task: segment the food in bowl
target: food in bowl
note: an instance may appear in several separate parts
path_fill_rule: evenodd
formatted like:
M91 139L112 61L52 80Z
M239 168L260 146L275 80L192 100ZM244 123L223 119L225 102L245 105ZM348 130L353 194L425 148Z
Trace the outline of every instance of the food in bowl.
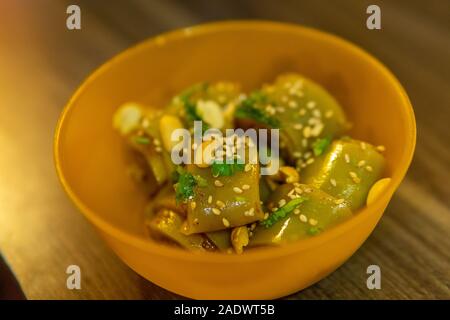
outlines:
M345 134L351 126L341 106L323 87L299 74L291 73L278 76L274 81L248 94L241 92L239 84L231 82L197 83L175 96L165 108L161 109L130 102L121 106L114 115L113 124L136 155L136 161L130 165L129 175L144 187L150 198L145 215L150 237L193 251L212 251L241 254L245 250L256 247L280 245L314 236L349 218L368 202L373 200L388 180L382 179L385 163L383 154L385 148L349 137ZM276 150L248 136L234 133L219 141L207 132L225 133L238 128L243 130L264 129L278 132ZM178 129L185 129L191 137L185 144L175 140L173 134ZM270 161L265 163L252 161L252 154L269 156ZM189 158L193 163L175 163L173 155ZM193 136L202 134L200 141ZM262 175L263 170L271 174Z

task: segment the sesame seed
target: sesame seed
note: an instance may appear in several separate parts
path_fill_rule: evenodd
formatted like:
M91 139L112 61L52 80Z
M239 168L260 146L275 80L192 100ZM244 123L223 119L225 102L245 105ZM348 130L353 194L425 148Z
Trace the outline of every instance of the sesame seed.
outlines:
M362 150L366 150L366 143L362 142L361 141L361 146Z
M306 162L307 166L308 165L312 164L315 160L314 158L309 158Z
M195 201L191 202L190 206L191 204L191 209L195 209L196 207L196 202Z
M207 199L208 204L211 204L212 202L212 195L209 195L208 200Z
M303 130L303 134L305 138L308 138L311 134L311 128L308 126L306 126Z
M269 106L266 107L266 111L271 115L274 115L276 112L275 108L269 105Z
M289 94L292 95L296 95L300 97L303 96L304 93L301 91L299 91L298 87L293 87L289 89Z
M269 213L265 213L264 216L264 220L265 220L269 217Z
M195 218L193 221L194 224L198 224L199 220L198 222L198 218Z
M279 207L283 207L286 203L286 200L284 199L280 199L278 203Z
M314 136L319 136L322 131L324 127L324 124L320 122L315 125L314 126L311 131L311 135Z
M314 109L312 113L314 117L315 116L316 118L320 118L321 116L321 111L318 109Z
M254 216L255 212L253 211L255 211L253 207L251 208L247 211L249 217L250 216Z
M246 172L250 171L251 170L251 166L249 163L245 165L244 170Z
M313 192L312 191L312 189L307 187L307 188L304 189L304 192L309 193Z
M295 187L294 189L297 194L302 194L303 192L303 190L299 187Z
M292 100L288 102L288 106L291 108L296 108L298 106L297 102L296 102Z
M308 124L313 125L318 123L319 121L320 123L320 119L316 118L312 117L314 118L310 118L308 121Z
M156 148L155 146L155 150L157 153L161 153L162 152L162 148L158 146Z
M223 218L222 221L225 227L229 227L230 225L229 221L225 218Z
M307 111L305 111L307 110L303 108L299 110L299 115L301 116L305 115Z
M223 209L225 207L225 203L219 200L218 201L217 199L216 204L220 209Z
M358 162L358 167L363 167L365 165L366 161L364 160L362 160Z
M331 110L327 111L325 114L325 118L331 118L333 115L333 111Z
M303 127L303 125L299 123L296 124L292 127L296 130L301 130Z
M310 152L306 152L303 157L305 158L303 159L307 159L311 157L312 155L312 153Z
M302 145L303 147L307 147L308 142L306 138L303 138L302 141Z
M220 215L221 213L220 209L216 208L212 208L212 212L216 215Z
M277 211L279 209L276 207L274 207L270 210L273 212Z
M296 215L300 214L300 210L297 208L295 209L294 210L294 214Z
M303 157L302 156L302 153L297 151L293 153L293 157L298 159L299 158Z
M156 146L160 146L161 144L160 140L156 138L153 140L153 144Z
M242 189L245 190L246 190L250 189L250 185L246 184L244 184L243 186L242 184Z
M243 190L241 188L237 187L233 187L233 191L236 193L240 193L239 194L243 192Z
M316 106L316 102L314 101L309 101L307 104L307 108L312 109Z
M364 168L369 172L372 172L373 170L373 168L369 165Z
M335 179L331 178L333 179L330 179L330 182L332 186L336 187L337 183Z
M285 108L280 106L279 105L276 109L276 111L280 113L284 113L285 112Z
M360 179L355 172L351 171L350 173L349 171L349 174L352 179L355 183L359 183L361 181Z
M219 180L215 180L214 182L215 186L220 187L224 186L223 185L223 183Z
M313 226L317 225L318 221L312 218L309 219L309 224Z
M346 163L350 163L350 158L348 154L347 153L344 155L345 161Z
M380 152L384 152L386 150L385 146L381 145L377 146L376 149Z
M336 202L334 203L338 205L343 203L345 200L342 198L338 199L337 199L333 202Z
M303 214L302 213L299 217L299 218L301 221L306 223L308 221L307 217Z
M142 122L142 127L144 128L148 128L150 125L150 121L146 118L144 118Z

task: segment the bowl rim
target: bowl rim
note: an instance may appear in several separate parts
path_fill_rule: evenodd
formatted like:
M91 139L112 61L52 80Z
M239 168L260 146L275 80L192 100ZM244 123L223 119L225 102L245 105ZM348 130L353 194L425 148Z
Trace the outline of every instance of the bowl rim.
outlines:
M263 260L292 254L296 252L319 246L328 241L339 236L356 227L375 212L382 211L405 176L413 157L416 141L416 125L414 113L411 103L404 89L397 78L393 75L389 69L376 58L356 45L336 35L313 28L297 24L263 20L226 20L186 27L167 32L151 37L128 48L109 59L99 67L89 74L87 78L80 84L63 109L57 123L54 136L54 146L53 150L54 162L59 180L68 196L85 217L101 231L121 242L127 244L154 255L186 261L191 261L221 263L231 263ZM400 96L402 102L399 106L405 114L407 134L410 138L405 145L399 162L391 177L391 182L381 195L370 205L359 210L357 214L345 221L316 236L280 246L256 248L246 251L243 255L221 254L210 252L195 253L166 245L141 237L115 226L99 216L85 204L81 200L72 189L64 174L60 160L61 133L77 99L89 84L112 65L126 59L132 54L151 46L158 46L162 40L166 42L175 41L181 38L210 33L222 30L236 30L250 28L261 30L274 30L307 34L311 37L320 38L320 41L332 42L336 46L344 47L365 60L379 70Z

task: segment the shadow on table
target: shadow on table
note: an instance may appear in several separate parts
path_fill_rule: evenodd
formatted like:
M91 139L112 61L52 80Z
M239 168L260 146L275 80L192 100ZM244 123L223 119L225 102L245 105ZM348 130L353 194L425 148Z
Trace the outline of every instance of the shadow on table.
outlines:
M20 286L15 277L2 257L0 255L0 300L26 300L25 296Z

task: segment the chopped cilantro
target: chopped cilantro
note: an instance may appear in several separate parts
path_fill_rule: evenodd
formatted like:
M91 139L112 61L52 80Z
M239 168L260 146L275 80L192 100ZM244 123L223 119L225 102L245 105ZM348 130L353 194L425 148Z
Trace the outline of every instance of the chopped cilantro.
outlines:
M238 163L236 159L233 163L229 163L223 162L214 161L211 166L212 174L214 177L225 176L232 176L235 172L240 171L244 171L245 166L246 165L242 163Z
M328 138L322 138L315 140L315 141L312 146L313 147L313 151L315 156L318 156L324 153L325 150L327 149L331 142L331 139L327 137Z
M146 145L150 144L150 139L148 137L142 136L135 136L133 139L135 143L139 144Z
M273 128L279 128L280 126L279 120L268 115L262 110L254 106L258 103L267 103L267 96L259 91L255 91L248 97L241 102L237 109L235 113L235 117L240 118L249 118Z
M194 176L190 173L183 169L184 168L178 167L177 170L179 176L178 177L178 181L175 185L176 198L177 202L184 201L190 199L195 195L194 190L194 188L198 183Z
M300 204L306 200L306 198L304 197L300 197L291 200L286 204L282 207L278 209L270 215L267 219L262 221L261 223L264 227L268 228L272 226L277 222L285 217L291 212Z
M191 87L187 89L178 96L180 100L183 104L186 116L186 119L189 124L193 123L195 121L202 121L202 133L208 129L208 125L204 122L201 117L198 113L196 109L196 104L191 100L191 96L196 92L201 91L205 91L209 85L208 83L202 82Z
M315 235L319 234L322 230L321 228L314 226L315 227L310 227L307 231L308 234L312 236Z

